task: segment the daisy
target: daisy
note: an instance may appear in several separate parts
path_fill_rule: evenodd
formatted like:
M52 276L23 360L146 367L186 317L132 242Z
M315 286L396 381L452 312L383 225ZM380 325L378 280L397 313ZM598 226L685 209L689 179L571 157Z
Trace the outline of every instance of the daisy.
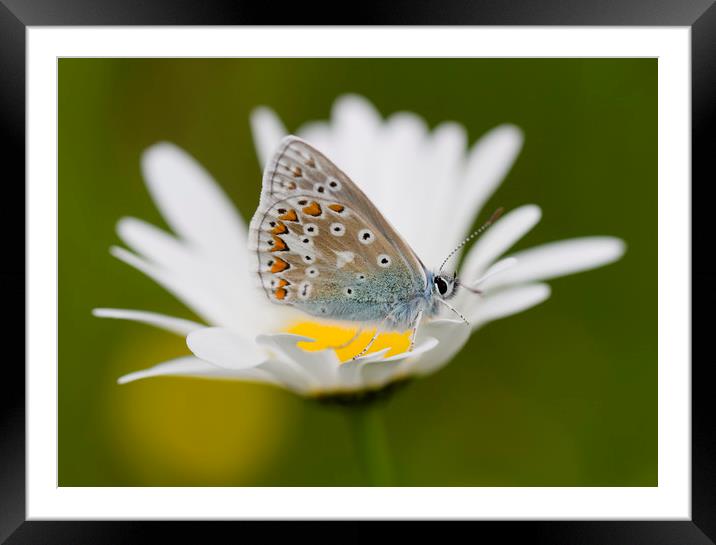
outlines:
M176 296L200 318L201 322L171 317L144 310L94 309L95 316L132 320L162 328L185 338L191 354L119 378L120 383L166 375L249 381L279 386L305 397L342 401L370 398L410 379L431 374L447 364L474 332L488 322L527 310L549 298L550 289L544 280L597 267L617 260L624 253L623 241L610 237L585 237L546 244L503 257L540 219L542 213L537 205L524 205L505 214L471 246L458 273L462 281L484 292L478 297L463 289L453 303L470 325L449 313L421 324L413 351L408 351L408 334L396 333L381 334L366 355L351 359L373 334L368 332L343 348L334 348L352 337L356 327L320 321L288 308L271 304L257 288L248 263L247 225L214 180L188 153L169 143L158 143L144 152L141 168L152 198L173 232L168 233L133 217L119 220L117 232L128 248L112 247L112 255L143 272ZM490 130L468 150L466 130L457 123L444 123L430 131L420 116L401 112L384 119L366 99L351 95L337 99L329 121L308 122L295 133L326 154L359 185L428 266L435 266L463 240L483 206L508 173L521 148L524 136L516 126L502 125ZM253 111L251 124L259 159L265 164L288 132L276 114L266 107ZM405 206L405 195L410 195L410 206Z

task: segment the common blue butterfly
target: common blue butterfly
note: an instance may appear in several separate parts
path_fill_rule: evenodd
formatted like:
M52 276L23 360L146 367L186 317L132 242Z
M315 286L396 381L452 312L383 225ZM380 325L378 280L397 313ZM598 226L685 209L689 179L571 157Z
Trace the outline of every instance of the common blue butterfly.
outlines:
M378 326L369 344L356 357L365 354L380 331L404 331L412 328L411 350L420 318L436 316L442 304L465 320L447 301L454 296L460 283L455 273L443 273L442 268L456 251L495 220L500 210L480 229L449 254L437 272L430 271L354 182L324 155L306 142L295 136L287 136L281 142L275 154L264 170L260 204L250 224L249 243L260 285L271 302L292 306L312 316ZM480 292L466 286L471 292Z

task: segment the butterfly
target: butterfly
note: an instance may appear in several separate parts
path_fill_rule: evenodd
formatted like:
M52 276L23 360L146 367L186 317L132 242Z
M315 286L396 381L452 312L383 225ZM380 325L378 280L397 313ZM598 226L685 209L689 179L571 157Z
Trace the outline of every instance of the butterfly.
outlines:
M484 226L449 254L437 272L430 271L410 247L354 182L320 151L296 136L286 136L264 170L259 206L250 224L249 249L254 258L254 274L258 275L259 284L271 302L294 307L312 316L359 323L358 335L364 325L377 325L374 336L356 357L365 353L381 331L411 331L410 350L413 346L418 326L422 318L437 316L441 306L446 306L466 322L465 318L447 302L461 285L456 273L442 273L442 267L469 240L493 222L502 210L497 211ZM475 293L480 290L464 286Z

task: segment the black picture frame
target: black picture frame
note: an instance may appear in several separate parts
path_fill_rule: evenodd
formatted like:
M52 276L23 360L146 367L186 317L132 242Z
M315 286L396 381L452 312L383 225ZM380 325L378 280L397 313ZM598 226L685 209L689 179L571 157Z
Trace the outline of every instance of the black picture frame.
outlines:
M331 13L321 3L322 24L494 25L689 26L692 38L692 248L710 248L708 217L697 209L708 204L708 188L713 185L712 155L716 149L716 7L711 0L623 0L609 3L583 0L524 0L471 2L456 0L436 2L406 1L357 3L348 20L341 3ZM100 25L210 25L317 24L316 12L294 2L277 9L276 3L184 0L0 0L0 113L6 202L24 202L25 154L25 31L27 26ZM716 426L711 415L711 358L696 357L697 349L692 360L692 518L688 521L569 521L479 522L470 531L477 539L557 544L704 544L716 542ZM0 542L11 544L99 544L174 541L192 543L208 542L207 535L227 529L239 540L233 525L253 525L249 522L143 522L25 521L25 423L24 358L6 351L0 408ZM5 289L6 307L24 308L25 242L18 234L24 208L16 204L0 215L5 237L5 255L13 255L0 272ZM692 263L692 291L704 294L692 300L692 347L704 346L707 333L706 308L716 296L710 287L715 272L708 252L693 252ZM4 332L19 347L25 324L15 316ZM363 530L365 537L377 535L372 521ZM316 536L316 528L291 528ZM320 531L335 535L336 529L323 526ZM271 534L284 525L273 523ZM6 195L13 188L18 195Z

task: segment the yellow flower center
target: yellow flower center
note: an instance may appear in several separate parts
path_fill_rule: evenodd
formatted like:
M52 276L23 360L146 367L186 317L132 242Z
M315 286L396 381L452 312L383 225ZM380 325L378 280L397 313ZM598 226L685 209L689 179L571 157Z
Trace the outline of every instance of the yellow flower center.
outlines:
M358 328L352 328L334 324L327 324L305 321L292 324L287 330L288 333L304 336L316 340L297 343L299 347L308 352L317 351L332 347L341 362L349 361L355 356L363 351L375 334L376 328L363 330L357 337ZM384 356L393 356L407 351L410 343L410 331L396 332L381 333L375 340L369 350L365 354L373 353L387 348L391 348Z

